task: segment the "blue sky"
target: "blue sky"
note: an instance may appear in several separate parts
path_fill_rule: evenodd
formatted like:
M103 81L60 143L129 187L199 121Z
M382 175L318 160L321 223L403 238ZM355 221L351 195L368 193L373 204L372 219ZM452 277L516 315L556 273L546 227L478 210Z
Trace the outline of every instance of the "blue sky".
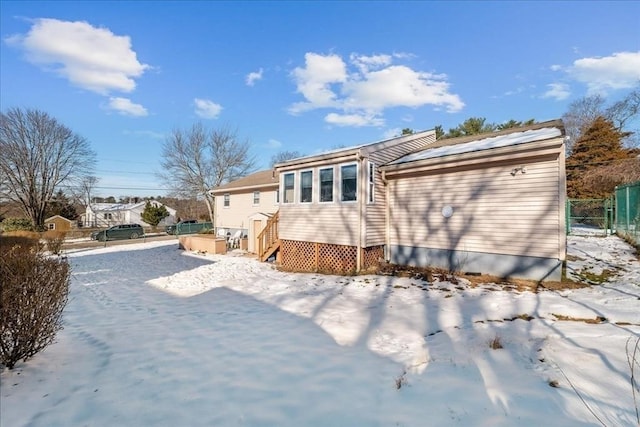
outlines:
M268 168L272 155L284 150L312 154L333 148L381 140L399 134L402 129L427 130L441 124L446 131L470 117L484 117L494 124L512 119L541 121L560 118L572 101L597 92L614 102L640 83L640 2L558 1L463 1L458 2L396 1L255 1L249 2L153 1L0 1L0 105L3 112L12 107L41 109L89 140L98 157L99 196L157 196L166 194L157 178L163 141L173 129L186 129L199 121L209 128L235 128L240 139L249 141L258 169Z

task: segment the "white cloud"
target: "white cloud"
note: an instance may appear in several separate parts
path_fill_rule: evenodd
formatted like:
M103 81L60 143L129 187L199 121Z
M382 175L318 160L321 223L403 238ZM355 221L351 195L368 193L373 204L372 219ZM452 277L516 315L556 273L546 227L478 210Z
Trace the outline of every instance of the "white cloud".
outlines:
M247 75L246 80L246 84L249 86L254 86L255 82L262 79L263 75L263 70L261 67L258 72L252 72Z
M126 98L117 97L113 97L109 99L108 107L113 110L114 110L123 115L127 115L139 117L146 116L148 115L146 108L139 104L135 104L130 100Z
M353 127L374 126L384 126L384 119L375 116L371 116L356 114L344 114L330 113L325 116L325 122L338 126L344 127L347 126Z
M568 98L571 93L567 84L561 83L553 83L546 85L549 89L540 97L545 98L551 98L560 101Z
M637 86L640 81L640 51L635 52L619 52L606 57L584 58L574 61L573 66L567 71L574 79L587 85L589 94L605 94L611 90L624 89L629 89Z
M266 145L268 148L273 149L277 149L282 147L282 143L280 141L273 139L269 139Z
M397 107L408 107L415 108L430 105L452 112L460 111L465 105L458 95L450 92L450 86L445 75L413 70L406 65L393 65L393 60L409 58L409 54L379 55L368 56L355 54L349 56L349 65L337 54L322 55L308 52L305 56L305 67L296 67L292 73L292 77L297 86L297 90L306 100L289 106L290 114L299 114L306 111L323 108L338 110L325 116L325 122L342 126L379 126L384 123L383 114L385 109Z
M163 139L167 136L163 133L147 130L133 131L125 130L123 133L126 135L131 135L154 139Z
M194 101L196 108L195 112L199 117L207 119L216 119L221 112L223 108L221 105L217 104L212 101L204 99L195 98Z
M389 129L383 133L383 139L391 139L396 137L402 133L402 129L400 128L392 128L390 129Z
M392 57L389 55L381 55L367 56L354 54L350 54L350 59L351 63L357 67L362 74L367 73L371 69L378 69L391 64L392 62Z
M560 71L564 68L560 65L551 65L550 68L551 71Z
M295 103L289 110L291 114L296 114L313 109L327 107L334 107L338 105L337 96L331 89L332 84L342 83L347 80L346 65L340 57L336 55L330 55L324 56L313 53L307 53L305 56L306 68L296 67L292 73L297 85L298 92L302 94L308 102Z
M14 35L5 39L8 44L22 49L28 61L48 71L53 71L78 87L105 95L113 91L130 92L136 88L135 78L140 77L149 66L138 61L136 52L132 50L130 38L126 36L117 36L107 29L94 27L87 22L77 21L73 22L42 18L34 20L31 28L27 34Z

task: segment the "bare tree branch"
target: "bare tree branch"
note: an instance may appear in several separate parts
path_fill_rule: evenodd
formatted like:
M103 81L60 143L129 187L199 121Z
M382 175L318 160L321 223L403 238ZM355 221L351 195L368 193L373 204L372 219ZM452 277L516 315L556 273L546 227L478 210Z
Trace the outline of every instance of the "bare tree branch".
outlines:
M81 181L83 177L89 174L95 163L95 155L86 139L79 136L43 111L13 108L0 115L0 193L0 198L18 203L36 227L42 227L47 203L52 197L56 189L62 185L72 186Z
M215 224L214 200L210 190L226 182L234 180L247 174L254 169L254 161L249 154L250 145L248 141L239 141L236 132L226 127L209 131L200 123L196 123L188 130L174 129L163 145L161 166L163 171L159 176L172 190L172 194L191 196L195 194L206 203L211 221Z

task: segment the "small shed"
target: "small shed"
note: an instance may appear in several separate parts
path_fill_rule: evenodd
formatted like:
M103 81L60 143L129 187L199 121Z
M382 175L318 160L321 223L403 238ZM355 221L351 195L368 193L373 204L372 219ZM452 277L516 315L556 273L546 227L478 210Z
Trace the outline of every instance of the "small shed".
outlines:
M55 215L46 219L44 223L46 230L58 231L62 231L66 232L74 228L75 222L59 215Z

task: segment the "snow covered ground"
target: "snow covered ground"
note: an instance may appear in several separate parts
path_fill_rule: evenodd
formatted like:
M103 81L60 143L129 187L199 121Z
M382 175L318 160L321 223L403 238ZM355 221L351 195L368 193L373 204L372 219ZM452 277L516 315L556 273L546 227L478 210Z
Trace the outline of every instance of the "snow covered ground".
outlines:
M588 288L554 291L520 292L489 284L474 287L466 284L369 275L350 277L285 273L243 255L202 255L180 252L175 241L152 242L68 252L73 271L70 299L57 342L32 359L0 374L0 425L4 427L33 426L569 426L636 426L637 420L625 345L640 335L640 264L629 246L616 237L568 237L569 275L595 280L609 276L608 282ZM490 348L495 339L503 348Z

